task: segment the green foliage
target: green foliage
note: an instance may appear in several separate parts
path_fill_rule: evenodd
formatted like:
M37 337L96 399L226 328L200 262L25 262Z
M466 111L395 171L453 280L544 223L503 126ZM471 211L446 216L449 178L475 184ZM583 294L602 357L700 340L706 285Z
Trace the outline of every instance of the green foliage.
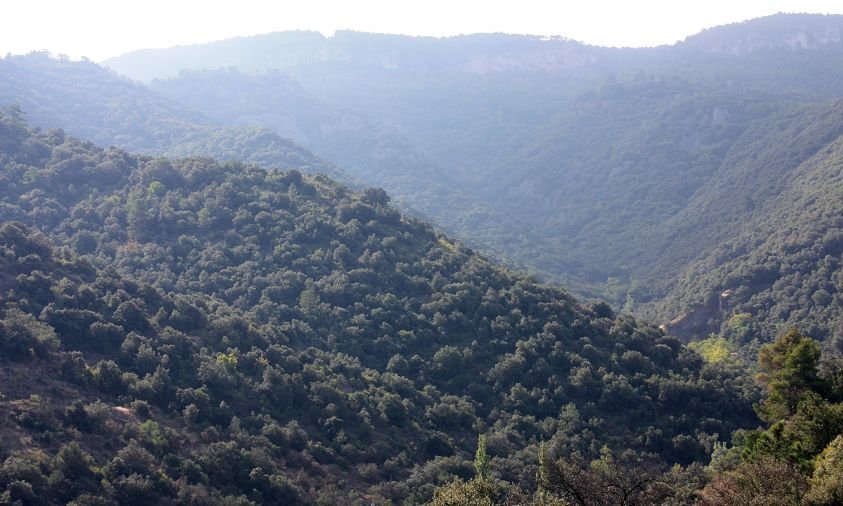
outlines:
M753 338L753 322L752 315L748 313L737 313L732 316L726 321L724 331L724 337L736 343L745 343L749 341Z
M832 365L819 370L820 353L816 342L793 329L762 349L759 358L761 371L760 378L767 384L767 396L758 409L772 425L765 429L735 432L732 448L716 444L709 469L717 474L701 493L701 504L762 504L770 502L777 504L834 504L839 491L840 466L838 460L840 436L843 432L843 403L835 402L841 393L826 375L834 372ZM741 461L737 466L735 458L740 451Z
M810 392L801 400L795 414L787 419L774 423L769 429L751 436L743 457L750 460L760 455L771 455L799 466L807 472L814 466L814 459L834 438L838 434L843 433L843 404L831 403Z
M807 504L816 505L831 505L843 503L843 435L838 435L817 457L817 461L813 475L810 480L811 489L806 498Z
M48 482L52 496L59 500L68 502L84 493L97 493L100 489L98 474L94 467L93 458L76 443L72 442L62 446L51 462L52 471L48 478Z
M219 60L219 48L195 47L125 57L145 61L141 67L168 67L149 88L125 81L89 62L74 63L37 54L3 59L0 102L20 103L37 125L57 125L101 143L154 154L203 155L256 162L264 166L339 174L337 170L279 135L290 137L338 163L368 184L384 187L402 208L428 217L497 258L566 284L586 296L601 295L615 305L661 321L683 321L668 330L688 340L717 333L754 351L790 325L798 325L819 340L843 340L838 291L840 227L834 210L841 197L835 170L841 147L841 71L834 63L842 48L822 33L839 29L839 17L780 15L707 32L670 48L615 49L588 47L572 41L497 34L434 40L347 33L326 40L315 34L275 34L220 45L238 56L239 70ZM152 207L180 180L158 167L134 188ZM88 229L75 238L81 253L96 247ZM121 172L118 162L99 165L98 174L113 178ZM732 314L752 315L749 327L729 328ZM207 226L214 209L190 210ZM810 49L792 50L788 45L804 36ZM22 182L45 175L36 170L19 175ZM299 185L295 181L285 196L295 201ZM45 219L58 210L43 205L39 211ZM187 70L201 62L218 71ZM750 38L771 47L743 47ZM77 182L73 174L63 173L62 182ZM61 162L78 167L81 160L66 159ZM255 222L269 224L268 213Z
M45 472L50 468L46 457L43 453L31 452L22 452L16 455L8 457L0 468L0 490L4 490L0 495L0 500L8 504L29 504L38 506L47 504L47 498L49 494L48 481Z
M0 353L11 360L20 361L35 358L47 358L50 352L56 351L59 347L60 343L59 339L52 327L38 320L34 317L15 308L11 308L6 311L3 319L0 323Z
M701 357L708 363L717 363L731 360L734 352L734 347L726 338L719 336L710 336L709 338L693 342L689 344L689 348L700 354Z
M620 307L629 301L648 311L647 303L662 297L689 264L712 283L723 280L707 271L743 249L722 246L754 229L743 226L746 220L773 221L780 194L797 172L807 177L810 167L796 168L841 134L839 104L820 102L841 97L841 70L833 63L840 54L840 45L822 34L840 29L839 17L780 15L708 31L670 48L614 49L586 46L567 40L495 34L429 40L355 33L325 39L316 34L278 33L235 42L126 55L109 63L134 77L152 81L154 90L228 124L260 123L334 160L365 181L385 188L393 197L488 252L590 294L599 293ZM671 320L704 293L683 289L658 316ZM791 50L788 42L805 36L817 50ZM220 48L238 56L238 68L232 68L218 56ZM758 301L762 324L775 323L762 311L771 301ZM835 298L832 285L817 300ZM718 331L720 321L695 336ZM810 223L793 213L790 223ZM764 328L767 340L779 332Z
M796 20L802 33L822 33L839 19L779 16L703 34L673 48L608 50L565 41L493 35L435 41L348 34L328 39L286 34L319 58L253 50L268 39L242 40L244 70L186 73L153 86L157 91L208 114L209 120L89 62L63 62L39 54L0 60L0 102L21 102L37 124L64 126L95 141L156 154L201 154L311 172L337 170L269 129L213 126L257 123L303 141L484 249L590 294L602 292L616 305L671 321L667 331L690 338L719 333L692 346L696 352L604 304L587 304L525 276L494 267L464 246L397 212L382 189L352 192L325 178L197 158L172 161L98 149L58 131L34 131L24 124L20 107L0 116L0 349L4 367L3 428L46 453L19 459L12 447L0 474L2 501L234 504L427 500L448 504L486 504L518 495L494 480L529 484L539 452L538 499L587 504L639 502L689 503L702 461L721 474L701 493L704 504L839 503L840 376L820 367L820 344L793 330L760 351L760 370L768 394L757 410L772 426L735 435L731 449L721 444L734 430L757 423L748 406L757 395L731 354L746 357L794 323L833 350L843 344L839 165L843 128L838 44L816 51L791 51L780 31ZM298 63L282 73L261 67L279 54ZM554 66L549 46L583 67ZM470 480L474 436L479 430L474 479ZM203 61L223 53L196 47Z
M476 472L476 478L483 482L489 482L491 478L491 471L489 458L486 451L486 439L484 435L479 435L478 440L477 449L475 455L475 461L474 461Z
M456 480L447 485L436 489L431 506L492 506L497 503L494 499L494 495L489 484L478 478L468 481Z
M767 386L767 396L761 404L759 412L766 421L780 420L795 414L798 405L808 392L825 393L828 385L819 375L819 367L820 349L818 343L812 339L802 335L795 327L782 335L774 342L762 348L758 358L761 371L759 377Z
M159 424L152 420L146 420L138 428L138 433L140 442L157 453L161 454L165 453L169 445L169 441Z
M474 462L476 473L475 477L468 481L457 479L446 485L439 487L435 490L431 506L469 506L473 505L490 506L499 503L498 499L502 492L491 480L491 465L489 457L486 451L486 439L485 435L479 435L477 445Z
M794 506L801 505L808 487L807 480L792 466L769 456L756 461L742 463L737 469L719 476L701 492L698 503L702 506L734 506L750 504L771 504L779 506Z
M0 187L1 217L21 220L0 225L0 284L10 296L0 298L2 329L22 323L30 347L6 358L8 367L32 366L55 390L27 380L15 384L17 398L4 402L20 416L4 426L54 455L50 442L77 440L91 474L72 478L51 468L51 497L82 502L97 494L113 501L157 502L206 494L210 503L233 500L265 503L282 496L289 503L331 496L342 502L368 495L394 501L432 499L435 485L470 477L478 429L484 429L486 454L504 480L533 480L536 445L544 440L556 450L587 452L605 446L619 451L632 447L670 463L708 460L711 442L754 424L752 380L735 369L707 367L675 339L603 304L582 303L564 291L502 268L389 206L383 191L352 192L326 178L195 158L175 161L132 156L118 150L103 150L56 133L33 131L3 115L2 122L25 133L3 151L0 174L15 183ZM150 462L145 473L116 471L119 449L131 446L131 459ZM78 245L81 233L97 236L81 258L60 245ZM126 205L131 194L146 202L138 219ZM340 476L335 493L326 489L327 476ZM39 402L25 401L32 392L43 396ZM45 353L29 352L43 342ZM73 176L73 186L57 182ZM97 174L105 166L113 177ZM164 186L149 192L152 181Z

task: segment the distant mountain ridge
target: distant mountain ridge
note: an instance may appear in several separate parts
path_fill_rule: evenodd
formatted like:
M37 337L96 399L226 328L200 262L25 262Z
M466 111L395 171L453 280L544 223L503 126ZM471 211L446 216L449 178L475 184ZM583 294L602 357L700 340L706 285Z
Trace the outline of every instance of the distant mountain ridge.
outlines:
M828 50L839 51L843 50L843 15L779 14L753 20L745 23L736 23L707 29L698 34L686 38L679 46L689 49L718 53L739 55L761 50L782 49L794 51L805 50Z
M765 220L776 199L812 155L841 134L834 100L843 96L841 68L833 63L839 51L843 16L779 15L703 31L673 46L647 49L610 49L528 37L489 35L435 40L343 34L322 43L349 52L346 61L284 66L284 71L314 97L380 118L395 126L437 165L452 168L447 176L454 186L469 190L484 204L506 209L538 239L524 245L504 238L510 229L502 221L497 232L483 237L471 223L442 223L490 251L502 239L497 253L562 280L584 293L599 293L665 321L686 313L673 284L689 269L740 235L745 223ZM154 87L177 101L189 101L227 122L243 113L219 107L239 102L218 94L213 100L182 92L215 82L214 71L156 81ZM493 62L495 53L483 52L497 43L500 59L519 54L528 73L521 78L502 65L474 80L466 67L450 63L468 61L466 54ZM681 335L701 337L724 326L730 315L708 314L705 325L693 328L670 327ZM530 64L546 49L561 56L576 53L578 65L553 67ZM265 78L251 56L239 71L255 75L242 78L240 94ZM436 45L453 49L436 70L423 63ZM766 338L780 331L767 312L755 310ZM382 173L379 180L399 197L406 190L392 182L401 170ZM284 110L283 98L271 105L254 92L249 100L267 110ZM833 323L825 327L811 318L818 338L838 336ZM668 297L658 310L649 304ZM706 293L723 292L713 283ZM595 279L603 287L591 292ZM454 90L475 89L475 95ZM553 256L567 260L554 264Z
M355 181L351 176L302 147L270 130L249 125L245 128L234 128L216 122L208 116L177 103L90 61L75 62L54 58L44 52L24 56L10 56L0 60L0 105L18 105L32 124L45 127L62 127L72 134L91 139L101 145L113 145L140 153L178 156L201 155L225 159L235 159L283 168L295 167L333 175L347 182Z
M285 136L339 165L359 180L385 188L401 207L430 219L475 248L588 296L608 299L614 306L666 321L674 320L714 293L722 283L707 276L704 290L689 298L687 277L705 263L707 275L732 256L721 251L738 240L748 249L759 245L739 239L750 223L764 223L776 207L777 199L808 167L804 164L840 136L839 99L843 97L843 66L837 64L833 31L841 16L779 15L706 31L677 45L643 49L594 48L570 41L498 34L434 39L343 32L330 39L314 33L274 34L149 53L155 57L140 65L153 75L164 68L211 66L212 70L182 69L177 77L152 81L150 93L219 125ZM466 62L540 54L543 48L586 56L589 62L569 68L535 67L531 72L491 65L489 73L471 70ZM692 329L671 328L686 338L701 338L725 325L732 314L703 311L704 321ZM771 312L755 304L753 311L763 323L762 341L777 332ZM819 336L833 338L841 332L813 318L786 317L790 323L814 322ZM820 42L801 46L782 43L807 30ZM751 51L720 50L743 40L754 40ZM808 226L793 212L787 226ZM44 82L60 77L44 74Z
M300 31L278 32L230 39L209 43L161 49L142 49L105 60L104 64L122 74L142 81L175 76L183 69L201 70L235 67L248 72L270 69L284 70L305 65L328 64L358 65L387 70L400 70L419 73L442 72L459 72L485 74L507 72L560 72L586 73L606 71L607 67L622 65L631 57L639 65L671 47L677 50L729 54L746 54L762 49L783 49L796 50L841 49L843 30L843 15L779 14L707 29L674 45L651 48L612 48L589 45L561 37L493 33L453 36L442 38L379 34L340 30L329 38L317 32Z
M103 64L127 76L144 81L159 78L176 76L183 69L197 70L235 67L245 71L256 71L264 69L286 69L303 65L330 64L357 65L388 70L399 70L417 73L445 72L486 73L521 71L550 71L591 67L598 62L601 55L618 51L585 45L562 37L551 38L525 35L481 34L441 38L378 34L350 31L338 31L329 38L317 32L293 31L242 37L199 45L182 46L166 49L144 49L106 60Z

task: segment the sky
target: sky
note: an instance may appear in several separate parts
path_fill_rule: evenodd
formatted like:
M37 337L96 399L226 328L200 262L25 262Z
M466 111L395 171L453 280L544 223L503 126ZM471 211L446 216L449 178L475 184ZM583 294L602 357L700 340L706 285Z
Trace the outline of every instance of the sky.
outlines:
M329 36L336 30L350 29L369 32L440 36L486 32L496 32L562 36L593 45L638 47L673 43L708 27L737 22L780 12L843 13L843 1L836 0L437 0L237 0L0 0L0 56L44 50L78 59L84 56L97 62L135 49L168 47L285 30L315 30Z

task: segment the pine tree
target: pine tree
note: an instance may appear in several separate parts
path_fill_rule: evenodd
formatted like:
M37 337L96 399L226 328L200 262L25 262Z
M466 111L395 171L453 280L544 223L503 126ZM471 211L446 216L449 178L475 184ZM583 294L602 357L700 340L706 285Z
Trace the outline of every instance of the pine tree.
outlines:
M477 472L477 479L485 483L489 483L490 479L490 462L486 450L486 439L484 435L479 435L478 440L478 446L476 451L474 464Z
M759 355L759 364L762 371L758 378L767 385L768 396L757 409L761 417L770 423L795 415L799 403L806 393L813 391L823 396L827 390L827 384L819 375L818 367L821 354L819 344L814 340L801 334L798 329L794 328L781 336L774 342L762 348Z

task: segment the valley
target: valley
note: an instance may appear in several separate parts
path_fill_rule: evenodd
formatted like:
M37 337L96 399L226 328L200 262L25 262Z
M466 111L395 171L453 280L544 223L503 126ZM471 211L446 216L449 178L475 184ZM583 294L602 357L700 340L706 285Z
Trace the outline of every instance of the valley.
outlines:
M37 53L0 58L0 502L12 504L630 504L839 504L843 456L843 214L843 15L780 14L703 31L671 46L608 49L558 37L482 34L435 38L339 31L329 38L313 31L280 32L165 49L140 50L99 63Z

